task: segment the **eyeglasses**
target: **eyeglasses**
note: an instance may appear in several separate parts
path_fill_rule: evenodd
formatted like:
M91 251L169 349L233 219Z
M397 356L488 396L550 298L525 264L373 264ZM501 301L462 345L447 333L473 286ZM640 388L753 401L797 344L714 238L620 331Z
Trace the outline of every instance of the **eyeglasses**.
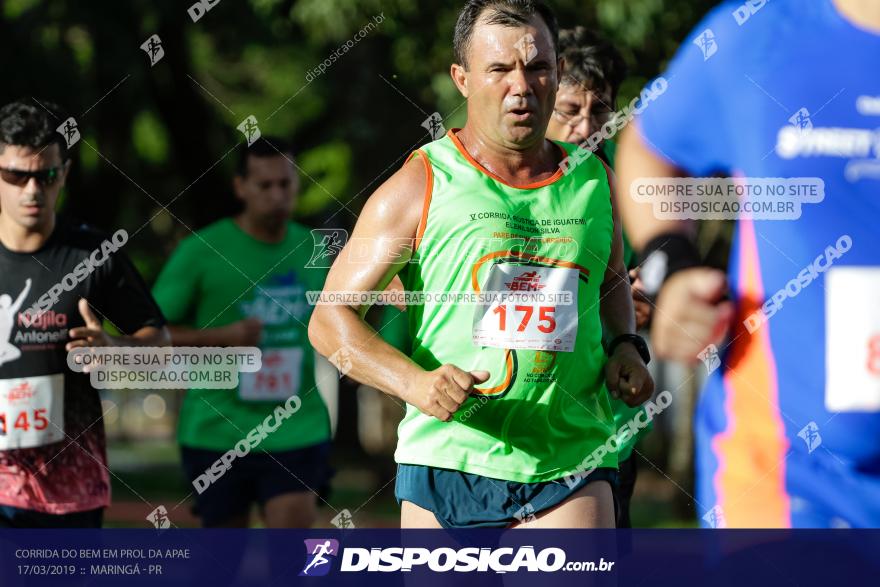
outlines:
M574 127L580 124L587 117L579 112L578 113L564 112L554 108L554 113L559 121L569 126ZM601 126L610 119L613 114L613 112L609 110L591 110L588 116L594 120L597 124L597 126Z
M571 126L576 126L586 118L583 114L578 113L564 112L554 108L554 112L556 116L560 121Z
M52 167L52 168L29 171L16 169L0 168L0 179L6 183L19 187L25 186L33 177L41 186L50 186L57 182L64 166Z

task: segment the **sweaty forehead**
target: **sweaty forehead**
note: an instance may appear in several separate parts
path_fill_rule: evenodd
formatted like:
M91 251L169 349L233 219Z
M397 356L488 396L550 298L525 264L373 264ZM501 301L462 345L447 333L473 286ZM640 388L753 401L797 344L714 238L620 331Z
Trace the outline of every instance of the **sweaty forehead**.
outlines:
M498 24L490 24L485 21L490 16L486 13L479 18L475 25L468 49L468 60L471 65L486 64L495 62L510 63L521 61L528 55L528 60L541 59L548 61L555 61L556 57L551 35L548 28L540 17L536 15L530 19L529 23L515 26Z

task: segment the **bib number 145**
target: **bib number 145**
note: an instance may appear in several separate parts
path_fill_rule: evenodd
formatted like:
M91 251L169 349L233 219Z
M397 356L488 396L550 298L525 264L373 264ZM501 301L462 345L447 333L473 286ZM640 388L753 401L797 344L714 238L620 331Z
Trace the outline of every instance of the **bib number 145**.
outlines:
M48 427L49 423L47 416L48 408L39 408L31 411L30 417L28 411L13 412L9 414L5 413L0 413L0 435L8 435L10 429L16 430L29 431L32 426L36 430L44 430Z
M54 374L42 376L0 380L0 450L32 448L64 440L64 374Z

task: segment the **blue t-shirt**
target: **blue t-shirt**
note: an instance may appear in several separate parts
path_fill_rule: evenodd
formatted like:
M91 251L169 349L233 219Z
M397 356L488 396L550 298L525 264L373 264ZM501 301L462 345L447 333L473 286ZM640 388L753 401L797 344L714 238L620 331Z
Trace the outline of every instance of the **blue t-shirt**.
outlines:
M721 4L694 29L664 73L669 87L646 107L636 122L648 148L694 176L726 175L765 178L821 177L825 187L824 201L802 205L802 215L796 220L738 220L728 275L738 308L736 326L721 352L722 365L711 375L697 415L699 485L703 483L700 507L707 512L717 503L740 502L725 514L730 525L786 525L797 506L796 495L850 490L827 482L839 475L863 475L880 486L880 33L859 28L840 14L831 0L773 0L766 3L736 1ZM871 490L871 520L880 525L880 487ZM764 324L752 314L771 299ZM868 500L862 483L851 497ZM744 323L761 324L751 333Z

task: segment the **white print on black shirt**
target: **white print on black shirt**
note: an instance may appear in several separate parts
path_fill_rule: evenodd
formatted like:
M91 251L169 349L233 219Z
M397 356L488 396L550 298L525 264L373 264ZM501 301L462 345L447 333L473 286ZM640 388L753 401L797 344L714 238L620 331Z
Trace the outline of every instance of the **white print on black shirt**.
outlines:
M0 365L6 362L10 362L18 359L21 355L21 351L14 345L9 342L13 326L15 321L14 317L18 310L21 306L31 287L31 279L28 278L22 291L14 302L9 294L3 293L0 297Z
M123 228L115 232L109 240L104 240L99 247L92 251L90 255L77 264L72 271L65 276L38 299L24 314L24 322L28 327L36 321L58 301L63 291L72 291L78 284L83 282L97 269L110 259L110 255L126 244L128 240L128 234Z

